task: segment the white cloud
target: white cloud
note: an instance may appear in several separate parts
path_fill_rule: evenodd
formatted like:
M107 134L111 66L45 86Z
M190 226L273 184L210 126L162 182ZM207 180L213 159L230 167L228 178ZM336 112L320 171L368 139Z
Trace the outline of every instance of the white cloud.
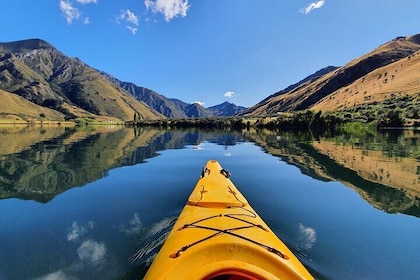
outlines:
M148 23L150 22L157 23L157 20L150 17L146 17L145 19L144 17L144 21Z
M73 7L71 3L64 0L60 0L60 9L63 13L65 17L68 24L70 24L75 20L77 20L80 16L80 12L77 8Z
M297 241L299 242L299 246L305 249L311 249L316 241L317 239L316 235L316 231L313 228L309 227L305 227L301 222L298 226L298 237Z
M97 241L89 239L89 240L84 241L80 247L77 250L78 255L80 260L88 261L95 264L103 260L106 254L106 248L104 244L102 243L98 243Z
M225 93L224 96L225 97L229 98L233 98L235 96L235 92L231 91L229 91Z
M205 105L205 102L199 101L194 101L193 104L197 104L203 106Z
M80 18L81 14L80 10L71 3L70 0L60 0L60 9L64 15L68 24L72 23ZM77 0L75 1L83 5L88 4L95 3L95 4L100 0ZM83 24L88 24L91 22L90 21L89 17L85 17L82 21Z
M136 26L140 25L139 24L139 20L138 16L128 9L124 10L121 10L120 14L116 17L116 22L119 23L122 21L124 21L132 24Z
M132 34L135 35L137 34L138 28L136 27L128 26L127 24L126 28L131 31Z
M166 21L168 22L175 17L180 16L185 17L190 6L188 3L188 0L145 0L144 3L148 11L149 9L154 13L159 13L163 14Z
M99 1L97 0L75 0L78 2L82 4L86 4L95 3L95 4Z
M306 6L306 7L301 9L300 12L306 14L310 13L312 10L321 8L325 3L325 0L319 0L311 3Z
M126 12L126 20L137 26L139 25L139 20L138 18L134 13L127 9Z
M136 34L138 30L137 26L139 25L139 17L134 13L128 9L124 10L121 10L120 14L117 16L115 18L116 23L119 24L123 21L124 22L128 25L124 26L134 35Z

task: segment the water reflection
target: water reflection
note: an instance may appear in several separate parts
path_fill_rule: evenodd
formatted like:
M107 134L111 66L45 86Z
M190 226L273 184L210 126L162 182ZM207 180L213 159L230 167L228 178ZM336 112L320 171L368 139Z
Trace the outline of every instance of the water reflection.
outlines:
M297 242L298 246L306 250L307 250L311 249L316 241L316 232L314 228L304 226L301 222L298 226L298 233Z
M311 131L293 132L273 132L267 131L250 133L249 137L269 153L277 156L287 162L300 168L301 172L319 180L328 181L340 181L344 184L354 189L366 200L375 207L390 213L402 213L420 217L420 146L416 144L420 142L420 130L403 130L401 131L388 131L353 135L344 133L324 135L314 135Z
M56 127L47 129L31 127L27 128L3 128L0 132L1 153L0 172L0 198L18 198L35 200L41 202L49 202L54 196L74 187L81 186L106 176L108 171L116 167L134 165L142 162L157 155L159 151L170 149L179 149L191 144L199 145L204 141L210 141L224 145L234 145L239 139L236 135L222 134L217 137L207 133L174 131L170 132L143 129L109 128L98 127L81 129Z
M270 226L291 248L319 279L344 279L359 278L388 279L403 274L405 279L417 279L418 273L417 263L419 248L417 241L419 209L419 132L413 131L355 134L315 134L310 131L293 132L247 131L233 133L223 132L138 130L123 128L29 128L0 129L0 231L0 279L141 279L176 219L201 171L202 164L210 158L224 161L234 176L234 181ZM399 258L384 258L391 249ZM360 199L356 193L375 207L384 211L378 211ZM383 212L402 213L407 215L389 215ZM349 277L348 264L354 268ZM338 180L343 183L324 183ZM270 154L261 153L261 148Z
M201 150L201 144L207 141L225 146L224 155L230 156L229 146L245 141L251 141L264 148L266 152L279 157L288 163L299 167L302 173L323 181L333 181L337 180L354 189L366 200L375 207L391 213L402 213L420 217L420 145L420 132L415 130L395 131L388 131L380 133L321 135L306 131L294 132L246 131L241 134L223 133L203 133L196 131L166 131L118 128L90 128L86 129L64 128L4 128L0 130L0 198L15 198L28 199L44 202L50 201L53 197L73 187L82 186L106 176L108 171L119 166L135 165L157 155L159 151L170 149L179 149L192 144L194 149Z
M133 130L121 129L110 130L101 128L82 130L71 128L38 129L30 128L28 134L17 131L3 132L0 136L0 143L8 143L11 139L19 145L2 145L2 151L0 167L0 198L12 197L36 200L42 202L46 202L50 200L56 195L76 186L82 186L105 176L108 170L119 166L140 163L146 158L154 156L153 144L148 143L152 139L158 139L162 132L152 131L145 132L134 138Z

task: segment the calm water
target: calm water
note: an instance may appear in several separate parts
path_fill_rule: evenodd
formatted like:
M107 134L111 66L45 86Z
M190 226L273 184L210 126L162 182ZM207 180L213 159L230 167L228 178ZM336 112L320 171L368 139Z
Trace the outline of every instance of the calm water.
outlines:
M418 279L420 272L420 131L389 132L357 135L315 135L311 133L247 132L240 133L163 131L114 128L85 129L0 127L0 279L141 279L195 184L205 163L210 159L217 159L232 175L232 180L268 224L318 279Z

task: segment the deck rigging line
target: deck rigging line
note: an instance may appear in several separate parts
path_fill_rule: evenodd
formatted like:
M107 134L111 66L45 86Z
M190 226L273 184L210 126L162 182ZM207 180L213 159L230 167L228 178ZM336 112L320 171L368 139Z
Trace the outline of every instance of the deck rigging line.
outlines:
M253 223L244 219L239 218L234 216L240 215L255 218L256 214L249 210L241 207L236 208L241 209L249 212L249 214L236 213L230 214L220 214L208 217L201 219L189 224L185 224L177 230L180 231L189 228L197 228L212 231L216 232L215 233L180 248L177 252L170 255L171 258L176 258L191 247L210 239L223 234L227 234L252 243L266 249L266 250L279 256L284 259L288 259L287 255L283 254L279 250L256 241L252 239L236 233L234 231L256 227L262 230L267 231L262 225ZM200 225L198 224L204 221L216 218L221 218L224 217L241 221L248 225L243 226L225 229L221 229Z

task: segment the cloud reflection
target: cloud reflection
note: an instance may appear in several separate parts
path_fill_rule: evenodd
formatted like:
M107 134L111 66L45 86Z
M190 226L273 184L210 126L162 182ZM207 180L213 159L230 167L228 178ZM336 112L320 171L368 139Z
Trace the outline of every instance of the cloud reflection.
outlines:
M93 264L97 264L104 260L106 253L106 248L104 244L91 239L84 241L80 247L77 250L78 255L80 260L84 261L88 261L92 263Z
M122 232L128 235L132 235L140 233L143 227L140 217L138 213L134 213L132 218L127 222L129 223L121 224L119 228L120 232Z
M192 146L192 149L195 150L203 150L204 148L204 146L201 142L200 144Z
M47 275L45 275L36 279L37 280L77 280L77 278L67 275L64 271L60 270L53 272Z
M67 235L67 241L76 243L80 245L77 250L78 257L82 261L86 261L93 265L100 263L105 258L106 252L106 248L104 243L100 243L86 236L90 234L95 227L95 222L90 221L83 225L75 221L72 225Z
M227 157L231 157L232 155L233 154L229 151L226 151L222 154Z
M66 239L71 244L67 248L72 251L71 259L65 260L63 256L62 267L58 270L42 276L35 280L67 280L92 279L92 275L118 275L123 272L120 267L111 261L107 248L104 242L98 242L92 238L93 233L96 226L94 222L90 221L85 223L74 221L68 229ZM116 279L111 277L108 279ZM99 277L94 277L95 279Z
M300 247L308 250L312 248L317 239L316 234L316 232L314 228L304 226L302 223L299 223L298 228L298 236L297 240Z
M93 226L95 226L93 222L89 221L86 225L80 225L76 222L73 222L71 228L68 233L67 236L67 241L75 241L82 237L95 227Z

